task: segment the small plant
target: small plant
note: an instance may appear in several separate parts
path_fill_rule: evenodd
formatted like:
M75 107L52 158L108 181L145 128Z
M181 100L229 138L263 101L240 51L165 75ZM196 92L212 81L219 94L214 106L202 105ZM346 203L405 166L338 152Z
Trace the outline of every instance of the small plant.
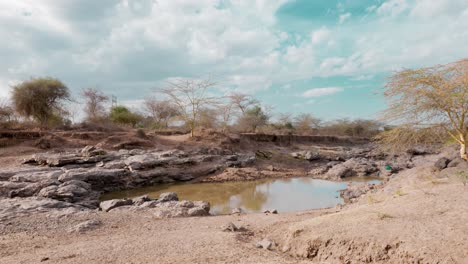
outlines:
M379 202L381 202L377 200L371 195L369 195L368 198L368 203L370 204L374 204Z
M380 212L377 212L377 215L380 220L388 219L393 218L394 218L394 217L388 214Z
M460 171L455 174L461 179L461 180L464 186L466 187L468 180L468 172L466 171Z
M402 191L401 189L397 189L395 192L395 196L399 196L398 197L405 195Z

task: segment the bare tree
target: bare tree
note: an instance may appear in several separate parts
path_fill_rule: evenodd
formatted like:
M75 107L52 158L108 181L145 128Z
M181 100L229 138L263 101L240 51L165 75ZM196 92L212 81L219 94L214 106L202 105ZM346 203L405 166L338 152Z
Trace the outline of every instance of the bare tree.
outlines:
M170 102L166 101L160 101L153 97L149 97L144 102L144 109L156 123L160 126L167 128L171 119L179 115L179 112L176 106Z
M228 96L228 97L233 105L239 110L240 110L241 114L244 114L247 109L254 106L259 104L259 101L251 96L246 94L240 93L233 93L229 95Z
M294 126L296 130L302 133L309 133L314 129L318 129L320 126L322 121L318 118L315 117L308 113L304 113L294 118Z
M388 78L388 82L385 87L384 94L388 100L389 106L383 116L385 120L392 121L400 124L407 129L395 129L388 131L380 136L381 142L388 144L399 145L407 145L410 143L417 143L412 140L421 138L419 137L404 136L395 137L394 133L408 132L412 133L420 131L424 129L430 129L433 131L442 130L460 145L460 157L467 160L468 122L468 57L456 62L437 66L418 69L408 69L397 72Z
M228 128L232 118L234 105L229 101L228 102L218 105L217 110L217 111L219 114L221 121L222 132L226 132Z
M105 95L99 90L95 88L87 88L83 90L82 95L85 99L86 101L85 112L87 116L87 120L94 122L96 122L102 120L105 115L105 110L104 103L109 100L109 97Z
M13 107L7 102L2 100L0 102L0 122L9 122L13 119L14 115L14 111Z
M198 125L200 110L211 107L218 102L218 98L209 95L208 90L216 85L216 83L210 79L202 79L202 80L178 78L167 83L167 87L158 91L167 96L171 103L177 106L180 115L189 127L191 131L192 138Z

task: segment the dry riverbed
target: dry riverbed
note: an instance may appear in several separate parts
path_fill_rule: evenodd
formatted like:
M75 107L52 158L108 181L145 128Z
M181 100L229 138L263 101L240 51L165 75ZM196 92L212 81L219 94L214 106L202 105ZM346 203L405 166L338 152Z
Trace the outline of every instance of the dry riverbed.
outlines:
M436 173L428 166L422 165L401 173L390 180L383 189L365 195L353 203L343 207L296 213L260 214L248 214L220 216L164 219L155 219L153 215L142 211L137 214L127 210L114 210L108 213L94 211L62 216L47 213L9 220L1 223L0 263L135 263L306 263L310 262L323 263L463 263L468 253L468 198L467 189L455 174L455 168ZM254 245L265 237L273 242L271 250L259 249ZM225 232L222 226L230 223L246 229L242 232ZM76 225L92 219L96 224L81 229Z
M468 253L468 189L465 185L467 164L458 160L451 154L428 155L412 154L390 159L367 147L345 148L334 146L295 146L295 153L288 148L264 145L261 152L241 150L234 151L216 147L205 148L195 147L182 150L170 148L139 150L103 150L98 147L64 152L53 152L42 155L4 156L0 161L4 166L1 172L0 245L0 263L463 263ZM380 186L363 185L350 187L342 194L349 203L331 208L299 212L260 213L207 216L207 208L205 203L176 202L170 194L156 200L139 199L118 201L123 206L112 208L115 204L99 204L98 196L103 192L162 182L194 180L216 182L308 175L314 177L337 180L354 175L367 175L378 174L386 182ZM24 157L30 165L17 166ZM385 166L389 161L393 166L392 171L386 171ZM193 216L184 218L164 218L168 216Z

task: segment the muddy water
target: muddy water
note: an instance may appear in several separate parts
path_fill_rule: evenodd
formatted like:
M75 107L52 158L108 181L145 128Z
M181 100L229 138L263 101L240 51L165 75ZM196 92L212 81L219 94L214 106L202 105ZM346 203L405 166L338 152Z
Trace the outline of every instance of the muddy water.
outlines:
M339 190L345 189L349 183L355 183L365 181L372 183L377 183L380 181L365 179L355 178L350 181L336 182L306 178L291 178L289 179L265 179L253 181L239 182L182 184L165 184L125 191L109 193L102 196L101 200L121 198L129 198L147 194L153 198L157 198L162 192L174 192L178 194L180 200L190 200L195 201L199 200L211 202L211 214L223 214L230 213L233 208L241 208L247 212L261 212L268 210L276 209L280 212L288 212L331 207L344 202L339 196Z

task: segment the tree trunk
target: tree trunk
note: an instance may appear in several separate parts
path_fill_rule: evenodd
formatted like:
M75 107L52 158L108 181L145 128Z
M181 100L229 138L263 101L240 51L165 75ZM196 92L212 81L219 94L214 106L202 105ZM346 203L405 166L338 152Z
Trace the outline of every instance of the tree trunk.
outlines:
M466 161L468 161L467 147L467 143L465 142L461 144L460 145L460 157Z

